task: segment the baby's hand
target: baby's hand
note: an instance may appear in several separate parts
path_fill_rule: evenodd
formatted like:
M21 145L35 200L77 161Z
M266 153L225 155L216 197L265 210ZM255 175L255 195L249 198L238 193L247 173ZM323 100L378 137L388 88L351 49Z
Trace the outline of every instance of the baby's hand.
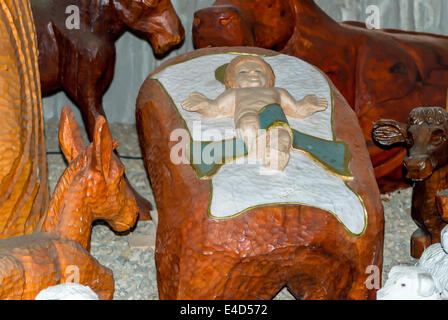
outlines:
M304 97L303 102L304 104L310 106L308 107L312 108L314 107L315 112L326 110L328 106L328 103L326 99L324 98L320 98L315 95L308 95Z
M315 95L306 95L302 100L297 103L297 113L302 117L307 117L317 112L326 110L328 106L328 101L324 98L320 98Z
M200 112L205 109L205 110L211 106L211 101L207 97L202 94L197 92L192 92L189 97L181 103L183 109L193 112Z

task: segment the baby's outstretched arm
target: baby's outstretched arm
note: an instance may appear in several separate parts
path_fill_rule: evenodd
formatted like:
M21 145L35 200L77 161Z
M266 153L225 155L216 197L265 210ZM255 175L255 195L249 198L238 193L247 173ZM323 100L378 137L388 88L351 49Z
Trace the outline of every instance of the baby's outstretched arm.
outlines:
M286 115L289 116L301 119L308 117L317 112L326 110L328 106L328 101L324 98L320 98L315 95L309 95L305 96L302 100L296 101L285 89L280 89L281 105L284 110Z
M204 118L211 118L225 116L233 116L235 105L235 96L232 90L227 90L222 94L215 100L208 99L207 97L200 93L196 92L191 93L189 97L181 103L183 109L193 112L197 112L201 113Z

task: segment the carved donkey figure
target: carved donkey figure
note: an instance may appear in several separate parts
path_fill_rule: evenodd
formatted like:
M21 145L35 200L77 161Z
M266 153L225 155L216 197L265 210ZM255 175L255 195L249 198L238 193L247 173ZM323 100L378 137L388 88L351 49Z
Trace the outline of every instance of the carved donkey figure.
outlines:
M90 287L102 299L113 299L114 283L111 270L103 266L88 252L89 248L92 222L96 219L104 219L115 231L126 231L135 225L138 213L136 201L124 178L124 167L113 151L117 144L112 138L104 117L98 116L93 138L93 143L85 147L74 116L67 106L62 112L59 135L60 143L65 156L70 163L57 184L40 231L28 235L10 238L0 241L0 299L33 299L43 289L69 280L74 276L79 283Z
M128 28L149 40L156 54L161 55L182 41L184 37L184 29L169 0L112 0L108 1L98 0L31 0L31 4L37 31L42 92L44 95L63 89L74 101L80 109L91 139L94 132L95 120L98 115L105 116L102 106L102 97L113 79L116 52L114 43ZM80 14L80 29L68 29L66 25L67 16L66 11L68 6L75 6L79 8Z
M448 113L441 107L425 107L412 110L406 124L391 120L380 120L374 124L372 137L381 146L388 147L397 144L405 144L408 154L403 163L407 178L414 182L411 214L413 219L419 228L413 234L411 238L411 256L419 259L424 249L432 244L440 242L440 234L448 219L447 208L443 208L448 195Z

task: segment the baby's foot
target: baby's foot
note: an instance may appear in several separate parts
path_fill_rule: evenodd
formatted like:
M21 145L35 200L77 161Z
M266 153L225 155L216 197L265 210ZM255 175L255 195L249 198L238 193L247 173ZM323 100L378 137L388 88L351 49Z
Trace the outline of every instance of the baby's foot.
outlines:
M266 150L266 156L264 160L264 167L269 169L282 171L287 165L289 161L290 157L290 152L285 152L277 150L273 148L270 148Z
M291 144L291 137L289 131L284 128L278 127L280 128L271 129L267 135L267 139L266 148L264 156L264 167L271 169L282 171L286 167L288 163L290 158Z

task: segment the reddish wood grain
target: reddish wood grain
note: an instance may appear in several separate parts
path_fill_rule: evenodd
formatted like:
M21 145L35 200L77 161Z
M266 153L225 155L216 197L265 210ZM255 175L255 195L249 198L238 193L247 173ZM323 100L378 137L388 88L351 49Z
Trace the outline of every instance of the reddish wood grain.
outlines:
M90 138L92 138L95 125L95 119L99 115L105 116L102 104L102 99L113 78L116 57L115 42L126 30L130 30L149 41L157 55L162 55L180 43L184 37L184 29L169 0L152 1L120 0L107 1L95 0L51 0L47 1L35 0L30 0L35 20L38 41L40 78L43 95L51 94L59 90L64 90L80 110L84 120ZM67 27L67 20L69 16L65 10L70 6L75 6L79 9L80 19L79 29L71 29ZM150 220L149 212L152 207L149 202L134 190L134 194L139 204L141 220ZM128 181L128 187L133 188Z
M0 239L27 234L38 228L49 202L49 190L47 173L46 152L41 98L40 93L36 35L28 0L0 0L0 135Z
M337 138L347 142L353 156L349 167L356 178L349 184L364 200L368 215L368 224L365 234L360 237L350 237L334 216L318 209L294 205L256 208L233 219L219 221L210 218L207 213L210 188L209 181L199 180L190 165L174 165L170 159L170 148L176 143L169 140L172 130L184 127L169 98L157 82L150 79L151 74L141 88L137 102L136 117L140 140L146 168L149 173L155 193L159 216L155 255L160 299L270 299L286 285L298 299L375 299L377 290L369 290L364 283L369 275L366 271L367 266L374 265L382 269L383 232L384 222L382 206L378 189L356 116L339 93L335 89L335 127ZM205 54L231 52L247 52L272 55L272 51L255 48L230 48L202 49L171 59L154 71L156 73L166 66Z
M103 266L89 253L92 222L97 219L106 220L115 231L126 231L136 224L138 212L136 201L124 178L124 167L112 150L118 145L112 138L106 121L102 116L98 117L94 132L93 143L88 146L84 145L75 118L70 109L63 108L59 136L62 149L70 164L61 177L55 189L41 230L28 235L8 238L0 241L0 299L34 299L37 294L45 288L69 281L76 282L89 287L102 299L113 299L114 283L111 270Z
M114 42L127 30L132 30L150 42L156 54L162 55L182 41L184 37L184 30L169 0L152 1L120 0L107 1L95 0L51 0L47 1L30 0L35 20L38 42L42 92L46 95L57 90L64 90L80 109L90 137L92 139L96 116L101 115L105 116L102 104L102 97L113 79L116 53ZM75 6L79 9L80 21L79 29L66 27L68 15L65 10L70 6Z
M406 178L413 182L411 215L418 227L411 237L411 255L415 258L420 258L424 249L435 243L439 243L442 229L447 225L446 207L447 201L448 182L447 178L448 172L448 112L440 107L427 107L425 108L416 108L410 113L406 123L402 123L392 120L381 120L376 122L373 128L373 139L380 145L386 148L400 146L407 150L408 155L403 162L403 170L406 174Z

